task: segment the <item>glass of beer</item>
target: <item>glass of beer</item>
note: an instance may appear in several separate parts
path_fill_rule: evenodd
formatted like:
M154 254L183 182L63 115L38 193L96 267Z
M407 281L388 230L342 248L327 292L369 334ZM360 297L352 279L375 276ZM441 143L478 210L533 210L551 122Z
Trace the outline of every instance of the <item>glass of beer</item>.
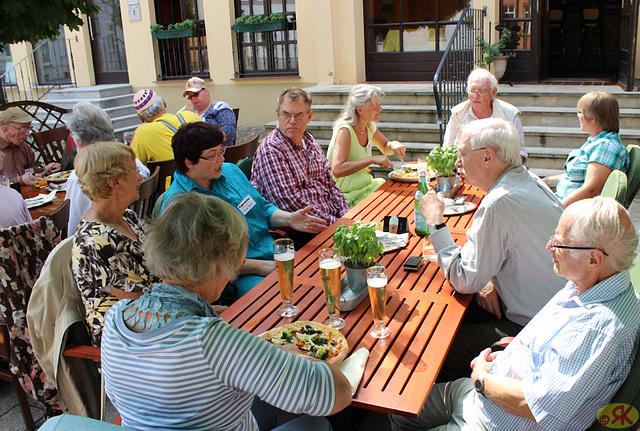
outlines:
M375 338L386 338L392 333L388 327L383 326L383 322L385 317L386 299L386 293L387 279L385 267L381 265L377 264L367 269L367 282L373 317L375 327L369 334Z
M324 291L329 317L324 323L338 329L344 328L345 324L344 319L339 317L340 309L341 283L340 275L341 269L341 258L337 249L333 248L326 248L319 251L319 266L324 287Z
M278 310L280 316L285 317L291 317L295 316L299 313L299 309L292 304L293 293L294 265L294 258L295 252L293 239L283 238L275 241L273 245L274 258L276 266L281 297L283 303L282 307Z

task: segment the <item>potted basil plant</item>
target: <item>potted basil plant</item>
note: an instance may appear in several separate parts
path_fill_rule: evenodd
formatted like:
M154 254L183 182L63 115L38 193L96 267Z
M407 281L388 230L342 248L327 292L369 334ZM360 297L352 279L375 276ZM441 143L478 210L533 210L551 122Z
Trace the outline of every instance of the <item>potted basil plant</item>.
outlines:
M357 295L367 288L366 277L366 269L374 264L384 251L383 245L375 233L375 228L381 226L376 222L366 223L356 221L349 226L345 225L340 225L336 227L333 237L335 243L334 247L338 249L343 259L344 265L347 271L347 277L351 290Z
M427 167L435 172L438 189L446 196L454 187L456 183L455 165L458 155L457 148L453 145L449 145L445 146L438 146L431 151L428 158Z

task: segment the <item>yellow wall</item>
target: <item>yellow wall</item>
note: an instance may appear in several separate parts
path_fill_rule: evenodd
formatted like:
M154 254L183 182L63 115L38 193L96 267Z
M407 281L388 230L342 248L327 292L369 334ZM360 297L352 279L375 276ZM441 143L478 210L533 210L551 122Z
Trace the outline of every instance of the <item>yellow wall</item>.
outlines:
M69 64L72 65L71 57L73 57L74 70L77 86L90 86L95 85L95 75L94 71L88 26L85 25L76 31L72 31L65 26L65 36L69 41L72 52L68 52L69 60ZM84 15L82 20L86 23L88 18Z

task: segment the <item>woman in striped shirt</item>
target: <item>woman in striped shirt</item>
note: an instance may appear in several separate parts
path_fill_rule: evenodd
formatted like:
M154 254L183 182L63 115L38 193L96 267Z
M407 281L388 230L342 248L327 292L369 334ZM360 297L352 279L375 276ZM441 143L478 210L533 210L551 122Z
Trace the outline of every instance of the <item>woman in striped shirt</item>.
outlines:
M209 304L216 300L229 280L235 276L244 259L248 240L247 227L242 217L232 206L217 198L194 193L177 196L160 219L150 227L145 252L146 261L163 280L139 299L119 301L108 313L102 339L102 364L107 394L122 417L122 425L135 429L246 430L275 429L271 426L262 427L263 419L252 412L255 396L276 407L293 413L323 416L337 413L351 403L351 389L346 377L335 368L323 362L313 361L280 349L263 340L229 325L218 316ZM276 429L329 430L330 426L324 418L303 416Z

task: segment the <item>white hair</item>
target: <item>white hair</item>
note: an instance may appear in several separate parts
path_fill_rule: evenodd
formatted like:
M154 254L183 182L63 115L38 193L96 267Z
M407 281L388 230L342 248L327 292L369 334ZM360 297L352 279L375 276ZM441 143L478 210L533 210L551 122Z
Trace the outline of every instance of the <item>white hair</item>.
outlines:
M139 114L144 120L150 121L159 113L164 109L165 109L165 105L164 101L156 91L156 96L154 100Z
M638 244L638 237L628 212L614 198L598 196L593 198L578 201L570 205L565 211L569 211L576 216L567 233L570 238L582 246L593 246L602 249L611 257L613 270L620 271L631 268L636 255L636 251Z
M365 84L361 84L353 87L351 92L347 100L345 107L339 117L334 124L334 128L339 123L345 122L351 126L355 126L358 120L357 108L362 108L375 97L377 97L381 100L384 96L384 92L381 88Z
M520 146L520 142L515 127L510 123L498 118L488 118L474 121L465 126L462 133L471 135L470 140L471 149L488 148L494 149L499 160L504 163L512 167L520 166L522 162L519 152Z
M469 74L467 82L467 88L469 88L472 79L484 81L489 83L492 90L498 88L498 82L494 75L487 70L483 68L476 68Z
M67 121L67 127L75 137L81 140L83 145L87 146L100 141L114 141L114 131L111 120L106 112L99 107L88 102L79 102L74 105L71 114Z

